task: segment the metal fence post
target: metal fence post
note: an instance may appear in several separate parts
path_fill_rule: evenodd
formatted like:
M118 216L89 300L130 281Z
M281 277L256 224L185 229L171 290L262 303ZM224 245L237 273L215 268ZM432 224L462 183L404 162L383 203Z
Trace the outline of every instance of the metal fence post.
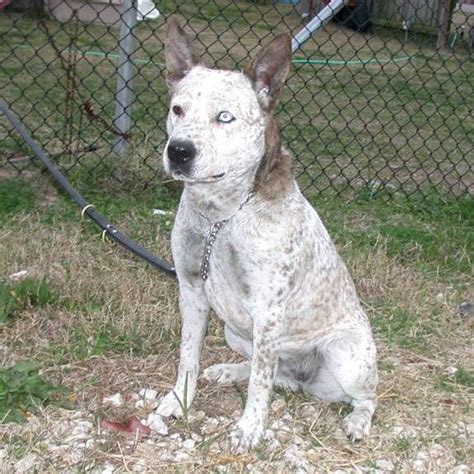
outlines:
M117 82L115 98L115 113L114 126L122 135L118 137L113 146L113 151L119 155L123 155L126 152L128 144L128 135L131 125L131 113L133 98L132 80L133 76L133 63L131 57L135 49L136 39L134 35L134 31L137 21L137 0L124 0L120 19L119 60L117 70Z
M292 40L292 45L291 49L293 54L314 32L315 32L334 17L344 6L346 4L346 0L331 0L305 27L296 34Z

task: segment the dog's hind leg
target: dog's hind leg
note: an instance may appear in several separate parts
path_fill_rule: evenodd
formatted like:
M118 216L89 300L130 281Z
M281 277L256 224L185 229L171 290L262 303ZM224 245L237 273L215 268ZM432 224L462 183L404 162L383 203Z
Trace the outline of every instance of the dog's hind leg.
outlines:
M311 395L317 398L332 401L342 401L350 403L354 410L344 418L343 427L347 436L353 440L358 440L369 435L372 418L377 404L376 399L377 374L376 361L376 350L371 335L366 333L356 335L346 336L325 344L318 352L322 362L320 367L305 385L304 390Z
M222 384L243 382L248 380L250 376L251 366L249 360L240 363L226 364L216 364L209 367L203 371L202 378ZM240 336L236 334L226 325L225 328L225 335L226 341L230 348L248 359L251 359L252 351L252 342L244 339Z

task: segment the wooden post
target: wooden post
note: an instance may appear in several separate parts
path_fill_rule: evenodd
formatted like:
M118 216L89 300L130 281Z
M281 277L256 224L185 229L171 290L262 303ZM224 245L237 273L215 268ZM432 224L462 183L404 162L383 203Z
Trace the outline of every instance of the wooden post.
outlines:
M448 46L450 27L454 2L453 0L441 0L440 5L438 19L438 26L437 49L444 48Z

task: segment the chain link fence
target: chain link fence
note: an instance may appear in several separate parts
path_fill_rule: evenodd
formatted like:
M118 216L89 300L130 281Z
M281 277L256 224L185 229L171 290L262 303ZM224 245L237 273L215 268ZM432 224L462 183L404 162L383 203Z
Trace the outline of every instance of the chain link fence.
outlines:
M394 195L436 193L442 196L458 196L474 192L473 157L474 68L472 59L474 35L474 2L445 0L350 0L328 23L313 33L293 54L293 67L277 113L284 141L296 158L298 181L307 194L334 192L353 196L361 193ZM92 182L95 175L105 175L119 183L132 180L138 189L162 184L161 155L166 140L165 123L169 99L165 84L163 45L166 18L176 14L191 36L195 36L198 53L207 65L225 68L242 68L260 47L280 32L289 32L293 37L308 25L329 1L288 0L284 2L232 0L187 0L183 2L140 0L0 0L0 93L53 160L71 179L81 183ZM0 179L35 165L26 147L0 115Z

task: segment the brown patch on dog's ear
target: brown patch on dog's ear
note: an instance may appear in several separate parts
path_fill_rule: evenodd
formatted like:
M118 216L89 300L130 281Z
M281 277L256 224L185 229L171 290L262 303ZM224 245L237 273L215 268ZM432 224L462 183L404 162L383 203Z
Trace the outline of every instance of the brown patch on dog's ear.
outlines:
M264 110L269 111L274 107L278 99L281 89L284 84L290 69L291 63L291 39L289 35L285 33L278 36L268 45L260 50L244 72L252 80L260 105Z
M193 50L191 41L178 22L175 17L170 17L167 21L167 34L165 42L165 57L167 72L167 83L171 90L198 62L196 58Z
M282 149L279 129L274 117L270 115L265 133L266 151L256 175L255 182L255 191L259 193L268 200L272 200L282 195L293 186L293 160L290 154Z

